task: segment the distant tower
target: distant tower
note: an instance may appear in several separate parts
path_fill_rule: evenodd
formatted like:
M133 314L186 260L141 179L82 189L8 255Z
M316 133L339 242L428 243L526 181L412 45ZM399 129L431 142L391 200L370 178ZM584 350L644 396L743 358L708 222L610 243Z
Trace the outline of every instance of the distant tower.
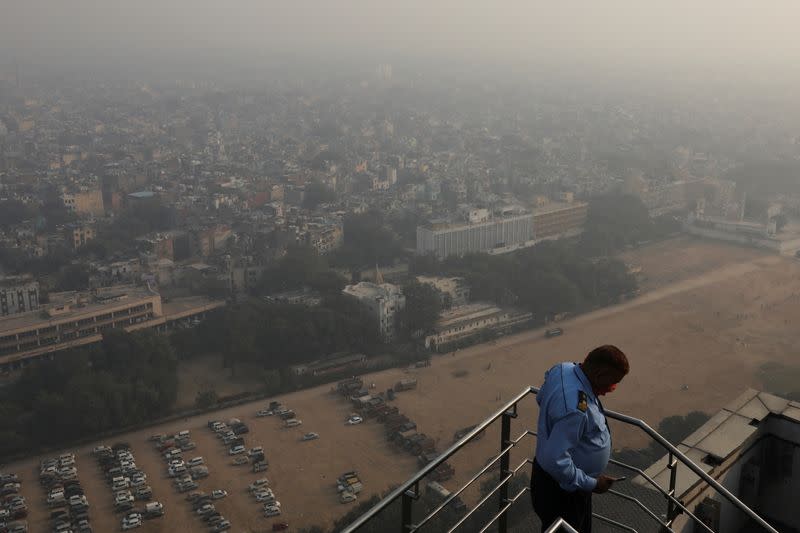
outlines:
M379 285L385 283L384 279L380 270L377 263L376 262L375 271L375 283Z

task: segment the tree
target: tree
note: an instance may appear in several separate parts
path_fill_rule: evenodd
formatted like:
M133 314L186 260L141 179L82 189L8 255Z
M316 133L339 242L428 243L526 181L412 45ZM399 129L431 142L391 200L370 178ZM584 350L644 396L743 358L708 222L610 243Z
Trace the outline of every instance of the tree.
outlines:
M582 239L582 247L593 255L607 256L629 245L651 238L652 224L647 209L638 197L621 194L606 194L591 198L589 205L589 210Z
M786 216L782 214L780 214L772 218L776 225L776 232L780 233L786 225L788 221L787 220Z
M330 188L320 182L315 181L306 186L303 202L304 207L310 209L314 209L321 204L330 203L336 200L335 192Z
M437 321L442 308L441 293L429 284L423 284L413 279L404 285L402 290L406 300L405 308L399 314L400 329L407 335L414 336L420 333L425 333L431 330Z
M89 270L87 265L79 263L65 266L60 270L57 279L57 289L61 291L68 291L83 290L89 287Z
M342 247L336 252L335 256L342 265L355 269L360 269L377 264L389 264L402 254L402 247L397 237L385 224L382 214L376 210L361 214L350 214L345 217L343 230L344 238Z
M218 400L218 396L215 390L211 389L203 390L198 392L195 401L195 406L199 409L207 409L211 407L216 404Z
M5 227L18 224L26 220L30 220L36 216L36 210L21 202L16 200L2 200L0 203L0 227Z

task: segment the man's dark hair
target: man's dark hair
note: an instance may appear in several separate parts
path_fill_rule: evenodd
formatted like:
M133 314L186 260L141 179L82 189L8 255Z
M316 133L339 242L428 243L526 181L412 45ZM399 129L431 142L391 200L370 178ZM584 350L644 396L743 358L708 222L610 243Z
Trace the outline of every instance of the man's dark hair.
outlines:
M585 371L590 372L612 369L620 372L624 375L627 375L629 371L629 364L626 356L618 347L611 345L603 345L592 350L586 357L583 363L582 367Z

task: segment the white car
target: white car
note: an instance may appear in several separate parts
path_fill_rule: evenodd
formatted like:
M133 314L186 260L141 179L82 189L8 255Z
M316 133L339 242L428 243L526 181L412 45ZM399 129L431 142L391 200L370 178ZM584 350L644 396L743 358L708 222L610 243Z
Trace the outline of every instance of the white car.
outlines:
M271 507L277 507L279 510L281 506L281 505L279 501L278 502L277 500L270 503L268 503L263 506L264 510L266 510L270 508Z
M123 518L122 523L122 529L123 531L132 529L140 527L142 524L142 516L138 513L131 513Z
M363 418L359 416L352 416L347 420L346 424L349 425L355 425L360 424L363 422Z
M202 465L204 464L204 460L203 457L195 457L191 459L185 464L189 467L192 467Z
M259 491L254 493L256 501L259 502L264 502L270 499L274 499L274 495L271 490L267 489L267 491Z
M262 417L271 416L274 414L271 410L263 409L261 410L260 410L256 413L256 417Z
M196 514L201 515L209 514L215 511L215 506L212 504L207 504L209 503L202 505L201 507L197 509Z
M252 457L252 456L260 454L263 454L263 447L259 446L253 448L248 451L248 455Z
M226 497L228 493L225 490L221 489L212 490L212 491L210 495L212 499L217 500L215 499L220 499Z
M314 440L319 438L318 434L314 432L309 432L305 434L304 434L301 440L304 441Z
M237 445L235 446L229 450L229 455L237 455L245 452L245 447L242 445Z
M287 428L294 427L301 425L302 425L302 420L296 419L292 418L294 419L289 419L284 422L284 426Z
M265 509L264 513L265 517L271 517L278 516L282 513L279 507L272 506L266 509Z
M343 503L348 503L356 501L357 498L355 494L349 491L343 491L340 495L340 502Z

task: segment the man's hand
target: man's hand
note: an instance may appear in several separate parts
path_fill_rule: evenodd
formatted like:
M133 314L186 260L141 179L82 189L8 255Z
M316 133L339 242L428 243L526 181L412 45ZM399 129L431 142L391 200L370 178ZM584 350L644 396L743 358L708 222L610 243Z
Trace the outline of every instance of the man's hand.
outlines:
M604 493L608 491L616 480L617 479L604 475L600 475L597 479L597 483L595 488L594 488L593 492L598 493Z

